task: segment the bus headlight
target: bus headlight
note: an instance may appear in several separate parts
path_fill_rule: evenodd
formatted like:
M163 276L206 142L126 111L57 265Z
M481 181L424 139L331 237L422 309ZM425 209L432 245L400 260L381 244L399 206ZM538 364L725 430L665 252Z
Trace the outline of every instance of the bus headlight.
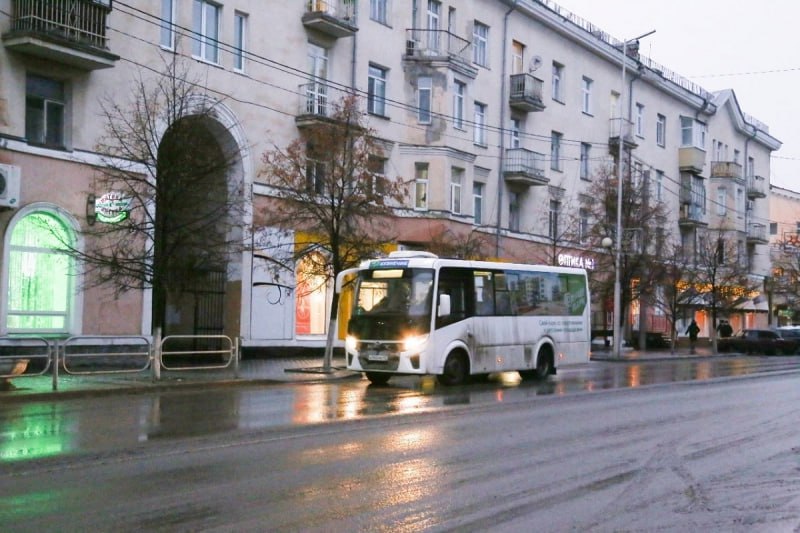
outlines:
M403 350L407 352L410 351L414 352L419 351L428 340L428 335L412 335L407 337L403 341Z
M354 336L351 335L347 335L345 341L345 346L346 350L353 352L355 352L357 348L358 343L358 339Z

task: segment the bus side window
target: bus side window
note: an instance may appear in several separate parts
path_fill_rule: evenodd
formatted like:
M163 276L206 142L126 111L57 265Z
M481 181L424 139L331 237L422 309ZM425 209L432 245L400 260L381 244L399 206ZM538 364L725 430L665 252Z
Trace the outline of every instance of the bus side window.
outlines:
M437 306L440 294L449 294L451 302L451 311L449 316L436 318L436 327L441 327L467 318L467 287L471 284L471 280L463 275L463 271L454 270L452 273L443 269L440 276L437 294Z

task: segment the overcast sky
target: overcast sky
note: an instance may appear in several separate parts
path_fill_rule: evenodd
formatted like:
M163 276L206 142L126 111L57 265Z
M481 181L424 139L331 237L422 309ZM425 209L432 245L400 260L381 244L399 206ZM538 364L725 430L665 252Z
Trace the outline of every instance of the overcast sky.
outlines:
M772 154L771 183L781 187L800 192L800 53L800 2L796 0L762 0L758 2L738 0L554 0L556 4L587 20L620 40L633 38L654 29L656 33L641 40L639 52L710 91L732 88L743 111L768 125L771 134L783 143L782 148Z

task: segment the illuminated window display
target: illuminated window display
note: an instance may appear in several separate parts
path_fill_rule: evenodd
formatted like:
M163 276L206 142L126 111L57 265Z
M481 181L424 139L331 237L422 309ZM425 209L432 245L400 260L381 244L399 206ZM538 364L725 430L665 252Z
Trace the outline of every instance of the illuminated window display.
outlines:
M74 243L74 234L64 223L51 213L35 212L26 216L15 225L12 231L8 256L8 278L7 297L8 305L7 326L9 332L68 333L72 300L73 274L73 261L65 252L65 243Z
M302 259L299 263L297 273L296 308L295 312L296 316L295 327L297 335L321 335L326 333L327 305L327 277L318 273L319 266L324 264L323 259L313 254Z

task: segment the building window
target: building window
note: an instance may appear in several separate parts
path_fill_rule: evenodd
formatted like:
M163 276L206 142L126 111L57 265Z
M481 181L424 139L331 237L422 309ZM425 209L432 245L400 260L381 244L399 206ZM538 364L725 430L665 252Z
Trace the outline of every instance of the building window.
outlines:
M663 190L664 172L660 170L656 170L656 174L655 195L657 201L663 201Z
M581 208L579 211L579 233L578 237L580 243L585 243L588 238L589 234L589 213L587 209Z
M561 171L561 148L562 134L557 132L551 132L551 141L550 166L552 170Z
M162 0L161 5L161 29L160 42L161 46L172 50L175 46L175 31L174 27L175 15L175 0Z
M727 204L726 206L727 198L727 190L723 187L719 187L717 190L717 215L722 216L726 215L727 209Z
M453 167L451 170L450 195L450 209L453 214L461 214L461 209L462 182L463 180L464 170L462 169Z
M645 105L638 103L636 105L636 115L635 119L636 135L639 137L644 137L644 132L645 124L644 126L645 119L644 115L645 109Z
M519 195L512 191L509 195L509 229L512 231L519 231L520 225L520 218Z
M525 72L524 55L525 45L513 39L512 43L511 60L511 64L512 74L521 74Z
M580 162L580 178L586 180L590 180L590 166L591 148L591 144L585 143L581 143Z
M482 224L483 198L484 184L475 182L473 185L473 208L474 224L478 225Z
M705 124L690 117L680 116L681 126L681 147L693 147L705 150L706 134L707 130Z
M236 12L234 16L234 69L241 72L245 71L245 60L247 21L247 15L239 12Z
M485 118L486 116L486 105L476 102L474 106L474 144L481 146L487 146L487 135Z
M375 115L384 116L386 115L385 103L387 70L370 64L368 74L368 112Z
M369 180L366 185L367 193L371 195L377 195L381 196L385 194L386 190L386 179L385 175L386 159L378 156L369 155L367 164L367 168L370 174Z
M558 220L560 208L560 202L554 200L550 200L549 204L548 223L548 235L550 239L554 240L559 237L558 230Z
M6 324L9 333L69 333L74 302L73 291L77 273L75 262L66 252L68 246L75 246L76 237L68 225L53 213L45 211L38 211L27 215L18 221L11 230L10 244L5 261L8 271L6 294L8 305Z
M193 26L194 36L192 53L196 57L212 63L219 63L219 24L220 6L204 0L193 0Z
M326 313L327 291L327 277L319 272L318 266L325 263L324 259L320 254L316 253L309 256L303 257L299 262L296 274L296 289L295 330L297 335L323 335L326 331L327 317Z
M454 127L458 129L464 129L465 98L466 86L463 82L455 81L453 106L454 108L453 113Z
M473 29L473 62L482 66L488 66L488 39L489 27L479 22L475 21Z
M428 164L424 163L417 163L415 166L415 175L414 192L415 196L414 201L414 208L417 210L428 210Z
M388 9L388 0L370 0L370 18L373 20L383 24L387 24L388 18L387 19Z
M563 97L562 93L563 89L562 85L564 69L564 66L556 62L553 62L552 67L552 98L559 102L563 102Z
M659 114L657 115L656 132L656 141L658 146L665 147L666 139L666 116Z
M519 119L512 118L510 121L509 133L510 137L510 148L521 148L521 124Z
M431 107L432 103L432 79L429 77L420 77L418 80L418 123L430 124L432 119Z
M592 114L591 101L591 97L593 81L586 77L582 77L582 112L590 115Z
M777 235L778 228L778 224L774 222L771 222L769 226L770 228L770 235Z
M748 157L747 162L746 173L746 177L754 177L755 175L755 161L753 157Z
M62 82L38 76L28 75L26 81L26 98L25 133L28 142L58 148L64 147L65 88Z
M324 163L313 160L308 160L306 164L306 190L311 193L319 194L320 195L326 193L326 169Z

